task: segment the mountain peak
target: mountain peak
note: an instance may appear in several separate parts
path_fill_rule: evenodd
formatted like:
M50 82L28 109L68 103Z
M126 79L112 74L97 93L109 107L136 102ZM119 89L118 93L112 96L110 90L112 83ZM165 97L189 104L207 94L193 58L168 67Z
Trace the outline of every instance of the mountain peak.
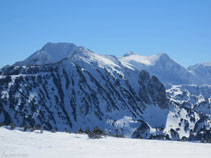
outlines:
M211 66L211 62L206 62L199 64L200 65L207 66Z
M201 71L203 69L208 69L205 67L211 67L211 62L203 62L205 63L201 63L189 66L187 69L192 72L196 70L199 71L197 70Z
M33 65L41 65L58 62L64 58L71 56L74 51L78 48L75 44L71 43L52 43L48 42L50 43L45 44L41 49L37 51L33 54L24 60L19 62L17 62L13 65L16 66Z
M131 55L135 55L137 54L131 51L128 52L123 55L123 57L126 57Z
M133 62L132 63L136 62L139 63L146 65L149 65L147 66L151 65L151 66L156 64L158 62L166 62L170 60L170 58L167 54L163 53L150 56L144 56L137 54L136 54L132 52L129 52L126 54L121 58L119 59L122 61L131 62L129 63Z
M59 49L67 49L71 48L76 47L76 45L72 43L63 43L65 42L59 43L53 43L49 42L45 44L41 49L43 51L50 50L50 51L54 49L58 50Z
M170 58L166 53L165 53L160 53L155 56L161 57Z
M171 60L172 60L168 55L164 53L159 53L161 54L158 54L148 57L155 61L165 62Z

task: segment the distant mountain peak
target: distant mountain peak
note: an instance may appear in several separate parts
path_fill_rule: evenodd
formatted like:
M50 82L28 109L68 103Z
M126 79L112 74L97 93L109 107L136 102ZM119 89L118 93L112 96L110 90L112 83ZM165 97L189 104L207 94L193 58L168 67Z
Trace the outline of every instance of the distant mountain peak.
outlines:
M80 46L79 45L78 50L85 52L92 52L93 53L91 50L82 46Z
M45 44L41 49L42 50L46 50L54 48L54 49L57 48L58 49L59 48L72 47L76 47L76 45L72 43L66 43L64 42L54 43L49 42Z
M203 62L205 63L201 63L200 65L207 66L211 66L211 62Z
M189 71L193 71L197 69L201 69L207 67L211 67L211 62L203 62L205 63L201 63L190 66L187 68Z
M126 53L122 56L124 57L132 55L136 55L137 54L131 51L130 51Z
M71 52L72 50L77 48L77 46L75 44L71 43L51 43L49 42L45 44L40 50L42 52L44 52L45 51L49 56L52 55L56 56L58 54L62 54L66 55L69 54L70 50Z
M193 81L188 80L191 76L190 72L189 72L182 66L172 59L166 54L164 53L160 53L162 54L151 55L153 56L144 56L136 54L136 55L125 56L118 59L120 60L122 65L130 69L137 70L145 70L149 72L151 73L149 74L156 75L163 83L167 84L169 83L178 84L182 83L186 84Z
M150 56L144 56L137 54L136 54L132 52L130 52L126 53L122 58L119 59L122 61L130 62L131 64L131 62L135 63L133 62L141 63L145 65L154 65L158 62L166 62L171 60L171 59L167 54L163 53Z
M160 53L156 55L156 56L164 58L171 58L167 55L169 54L164 53Z
M15 63L14 66L34 65L41 65L58 62L59 61L67 57L71 56L76 49L78 49L78 48L75 44L71 43L52 43L48 42L50 43L45 44L41 49L37 51L27 58L25 60L18 62Z

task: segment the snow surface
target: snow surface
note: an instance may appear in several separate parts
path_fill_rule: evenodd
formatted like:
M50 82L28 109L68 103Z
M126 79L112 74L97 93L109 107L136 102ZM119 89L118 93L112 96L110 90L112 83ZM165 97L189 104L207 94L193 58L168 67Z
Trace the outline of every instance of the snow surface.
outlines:
M7 129L4 127L0 127L0 157L14 157L47 158L45 157L58 158L58 157L67 158L65 157L72 158L114 158L165 158L169 157L174 158L197 158L202 157L206 158L210 157L211 153L211 144L207 144L186 142L166 141L148 140L121 138L108 137L100 139L89 139L87 135L83 134L72 134L61 132L53 133L45 131L41 134L39 131L29 132L24 132L18 129L12 130Z

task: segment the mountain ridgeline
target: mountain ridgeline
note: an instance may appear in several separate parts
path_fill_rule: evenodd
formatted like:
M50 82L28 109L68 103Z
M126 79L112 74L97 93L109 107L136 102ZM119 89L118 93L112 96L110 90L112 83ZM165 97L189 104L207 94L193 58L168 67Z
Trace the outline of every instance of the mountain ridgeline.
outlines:
M73 44L63 43L48 43L41 49L25 60L3 68L0 71L0 123L6 125L14 124L23 127L40 127L47 130L69 131L76 132L80 129L85 130L97 127L103 130L108 134L137 138L182 140L195 140L210 139L211 115L210 104L211 100L210 93L204 93L203 88L210 90L210 86L201 86L202 82L209 84L209 80L203 80L199 83L194 70L187 70L172 60L165 54L161 54L149 57L145 57L132 53L127 54L123 57L119 58L109 55L99 55L83 47L79 47ZM195 90L192 85L185 87L181 85L189 83L190 84L196 83Z

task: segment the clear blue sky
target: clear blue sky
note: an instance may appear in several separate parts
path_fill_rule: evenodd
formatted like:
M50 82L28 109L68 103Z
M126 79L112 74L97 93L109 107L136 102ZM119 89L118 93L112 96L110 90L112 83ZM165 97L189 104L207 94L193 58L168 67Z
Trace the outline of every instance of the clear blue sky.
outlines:
M0 0L0 67L8 64L12 64L16 61L24 59L43 46L46 42L69 42L84 46L92 50L97 53L104 54L112 54L117 56L121 56L128 51L132 51L147 56L159 53L166 53L178 62L186 67L198 63L211 61L211 0Z

